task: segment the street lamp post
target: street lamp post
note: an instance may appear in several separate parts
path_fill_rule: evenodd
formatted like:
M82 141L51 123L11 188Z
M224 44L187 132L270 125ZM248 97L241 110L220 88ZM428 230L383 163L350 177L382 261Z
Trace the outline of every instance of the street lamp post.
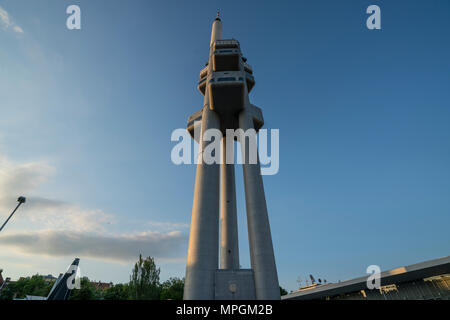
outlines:
M22 196L17 199L18 203L19 202L15 209L13 211L7 219L3 224L0 229L0 233L2 231L4 227L8 222L12 216L13 216L16 211L21 205L22 204L26 202L26 198Z

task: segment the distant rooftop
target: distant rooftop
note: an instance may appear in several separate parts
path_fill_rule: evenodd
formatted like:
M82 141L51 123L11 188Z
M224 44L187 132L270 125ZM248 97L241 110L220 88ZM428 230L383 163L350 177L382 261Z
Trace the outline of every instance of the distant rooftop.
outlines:
M387 271L381 272L381 285L383 286L401 282L413 281L413 280L426 278L450 273L450 256L445 257L393 269ZM349 292L353 292L363 290L367 290L367 280L369 275L337 283L331 283L306 287L286 295L282 296L282 300L295 300L318 299L329 296L337 295Z

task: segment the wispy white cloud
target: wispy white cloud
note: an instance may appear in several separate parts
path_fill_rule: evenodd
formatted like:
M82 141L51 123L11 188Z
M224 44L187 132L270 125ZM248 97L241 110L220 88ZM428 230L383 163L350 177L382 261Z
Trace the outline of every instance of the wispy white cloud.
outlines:
M23 34L24 33L23 29L19 26L15 25L13 28L13 30L17 33Z
M21 163L14 163L10 161L4 156L0 155L0 195L12 194L19 194L23 192L28 192L33 190L38 186L48 180L54 171L54 168L42 161L38 161Z
M2 26L6 28L10 27L11 23L9 15L7 11L5 10L0 6L0 20L2 24Z
M178 231L165 233L157 232L145 232L134 234L113 235L93 234L82 232L70 232L47 230L39 230L41 231L22 233L15 233L4 235L0 237L2 246L6 246L11 248L19 253L50 256L50 257L75 256L103 260L121 262L134 262L140 253L145 256L151 256L161 261L177 259L181 253L180 250L183 246L186 240L184 235Z
M10 29L11 30L16 33L21 34L25 33L24 32L22 28L13 22L12 18L11 18L9 13L3 8L0 5L0 24L4 30Z
M115 223L115 217L98 209L85 209L77 205L58 200L50 199L37 196L30 196L19 215L14 216L17 222L26 221L29 227L82 232L103 232L108 225ZM27 195L30 193L36 193L36 189L42 184L49 180L56 170L53 167L42 161L37 162L14 163L0 155L0 212L4 215L8 213L16 204L17 197L21 195Z
M8 232L1 235L0 246L9 248L11 253L42 255L53 257L68 256L76 256L108 261L125 262L133 262L140 253L169 261L175 261L179 262L183 254L179 249L187 242L186 235L179 230L186 228L187 224L168 222L153 222L142 223L138 226L148 229L144 232L136 232L132 234L122 234L112 233L110 226L117 224L118 216L96 209L87 209L78 205L59 200L38 196L39 186L49 180L56 170L45 162L37 162L15 163L0 155L0 206L1 218L5 218L16 204L17 196L31 194L19 214L15 214L13 226L8 225Z
M166 222L154 221L148 221L147 224L148 225L152 227L155 227L159 229L166 230L181 229L185 229L189 227L189 225L185 223Z

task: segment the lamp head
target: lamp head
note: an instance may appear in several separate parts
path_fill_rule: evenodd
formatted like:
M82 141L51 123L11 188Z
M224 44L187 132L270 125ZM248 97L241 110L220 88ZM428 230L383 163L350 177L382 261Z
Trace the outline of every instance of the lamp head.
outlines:
M26 202L26 198L22 196L21 196L16 200L20 203L25 203Z

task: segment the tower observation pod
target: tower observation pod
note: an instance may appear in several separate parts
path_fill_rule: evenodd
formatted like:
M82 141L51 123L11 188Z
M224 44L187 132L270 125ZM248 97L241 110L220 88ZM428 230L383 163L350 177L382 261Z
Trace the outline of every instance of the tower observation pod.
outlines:
M206 65L200 72L199 90L204 96L203 108L191 115L188 119L187 129L192 137L199 143L199 154L195 182L184 291L184 300L280 300L280 293L262 177L257 151L252 160L252 143L256 144L256 133L263 126L264 122L261 109L251 104L248 95L255 83L252 69L242 54L239 42L234 39L222 39L222 22L218 15L212 26L209 59ZM227 144L233 146L236 139L241 147L244 181L251 269L240 269L239 258L236 194L234 162L234 154L228 154ZM220 163L208 163L200 158L212 140L203 135L209 128L222 131ZM231 129L246 133L227 137L226 129ZM248 136L246 132L255 132Z

